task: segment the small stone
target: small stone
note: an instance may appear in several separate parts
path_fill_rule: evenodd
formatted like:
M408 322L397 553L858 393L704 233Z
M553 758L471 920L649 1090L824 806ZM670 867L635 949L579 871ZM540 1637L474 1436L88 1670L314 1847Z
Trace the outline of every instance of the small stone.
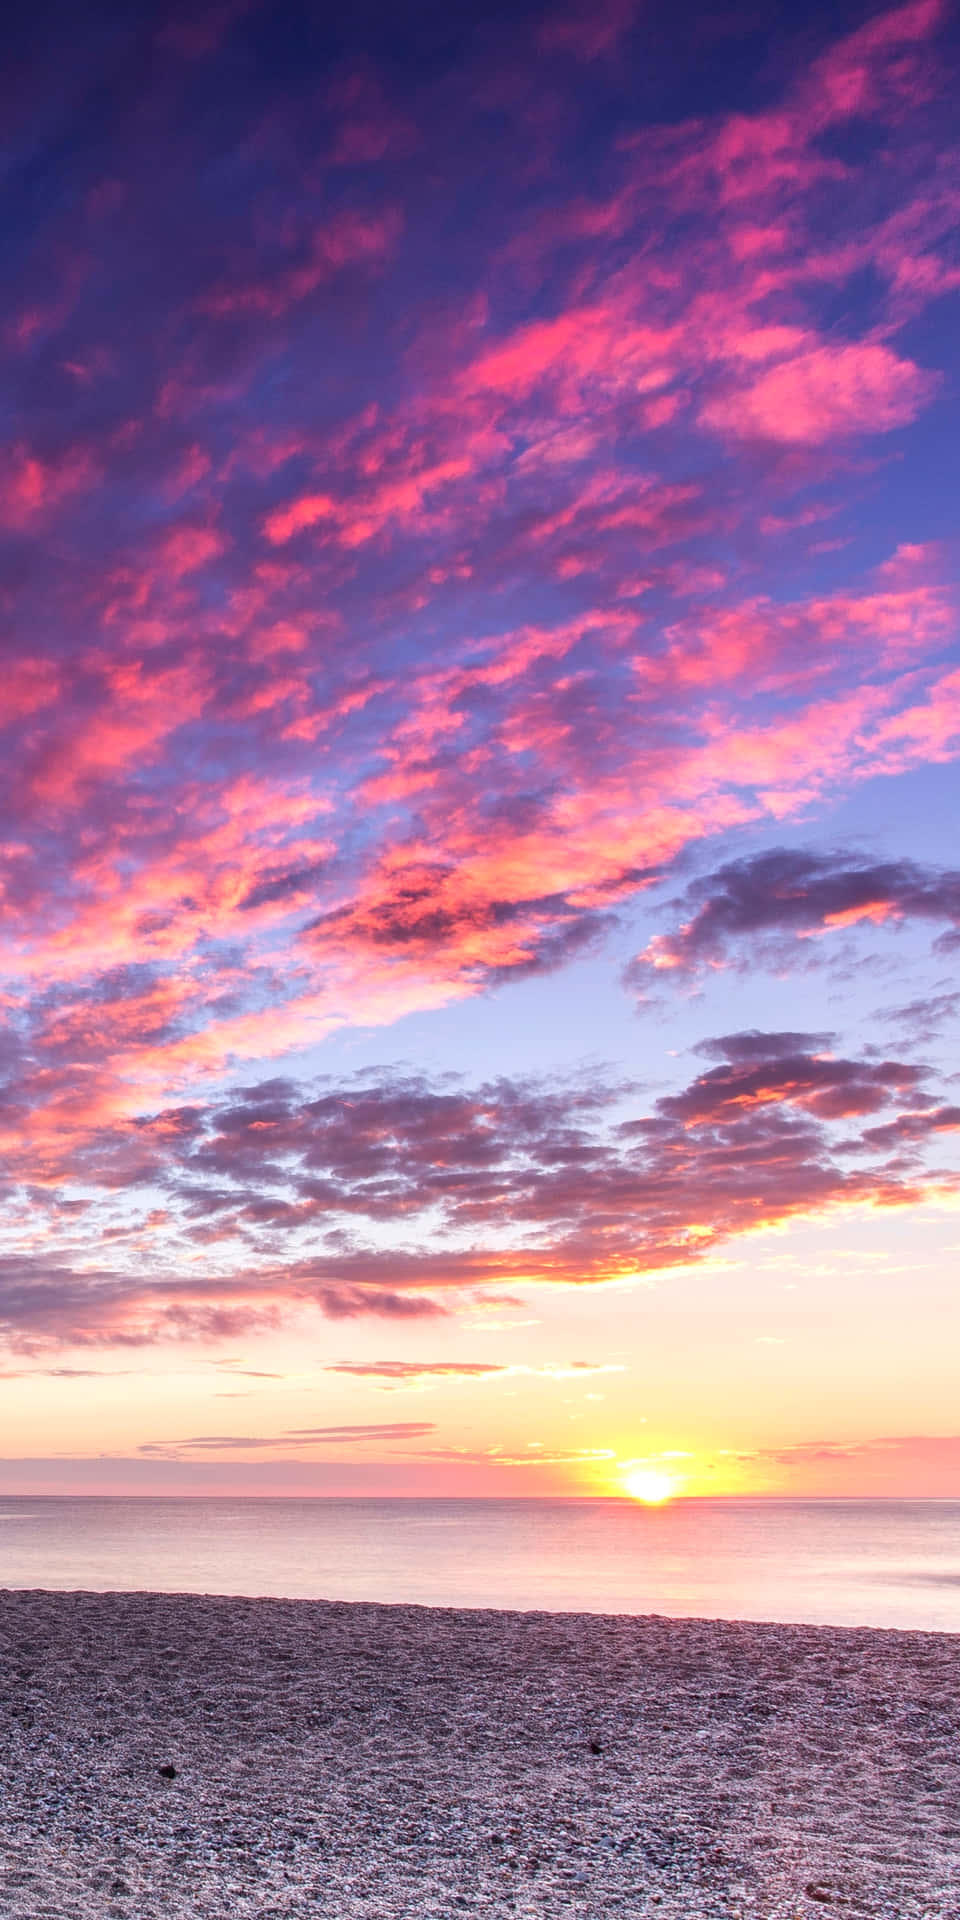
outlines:
M602 1747L600 1742L592 1738L589 1742L589 1751L594 1755L599 1755L602 1751Z
M176 1777L177 1771L176 1767L170 1763L164 1763L159 1765L157 1770L160 1776L165 1779L170 1780Z

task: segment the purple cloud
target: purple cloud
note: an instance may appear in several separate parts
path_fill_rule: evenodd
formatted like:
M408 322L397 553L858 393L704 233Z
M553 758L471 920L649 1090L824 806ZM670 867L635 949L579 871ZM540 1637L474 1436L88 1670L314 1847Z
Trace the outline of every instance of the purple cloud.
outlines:
M896 924L913 918L945 928L936 945L945 952L960 944L960 870L927 868L908 860L876 862L851 853L822 854L780 847L729 863L694 881L670 907L683 918L674 932L657 935L627 970L628 983L641 989L656 970L690 973L706 966L776 964L789 960L794 941L863 922Z
M593 1076L565 1082L502 1079L470 1088L410 1074L369 1073L312 1088L278 1080L236 1090L166 1127L162 1111L84 1149L74 1173L88 1182L123 1158L126 1139L146 1129L153 1143L149 1161L129 1160L122 1193L134 1222L110 1243L114 1264L92 1271L32 1254L0 1262L0 1326L9 1342L31 1349L59 1342L130 1345L170 1338L228 1338L316 1310L330 1317L418 1318L447 1312L459 1300L544 1281L580 1286L622 1275L696 1263L737 1234L853 1202L876 1206L908 1205L925 1191L922 1161L903 1164L902 1152L954 1127L956 1110L938 1101L921 1066L897 1059L849 1058L830 1051L829 1036L748 1032L707 1043L708 1064L683 1089L643 1106L635 1089ZM340 1370L389 1378L450 1370L452 1363L342 1362ZM155 1272L145 1278L136 1248L140 1204L152 1208Z

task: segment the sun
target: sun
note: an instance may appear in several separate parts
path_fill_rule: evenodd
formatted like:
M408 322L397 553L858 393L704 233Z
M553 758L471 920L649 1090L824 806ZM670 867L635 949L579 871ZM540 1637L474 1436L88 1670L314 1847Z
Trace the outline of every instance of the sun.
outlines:
M644 1504L659 1505L671 1499L677 1490L677 1483L670 1474L651 1468L638 1468L627 1472L622 1479L623 1490L632 1498Z

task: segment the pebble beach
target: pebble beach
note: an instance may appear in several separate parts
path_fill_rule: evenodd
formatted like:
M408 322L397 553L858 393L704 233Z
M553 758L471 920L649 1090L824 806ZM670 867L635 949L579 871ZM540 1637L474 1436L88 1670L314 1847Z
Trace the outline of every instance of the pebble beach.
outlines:
M0 1911L6 1920L334 1920L458 1920L458 1916L536 1915L536 1919L785 1920L834 1914L881 1920L960 1920L960 1637L941 1634L706 1621L172 1595L11 1592L0 1594Z

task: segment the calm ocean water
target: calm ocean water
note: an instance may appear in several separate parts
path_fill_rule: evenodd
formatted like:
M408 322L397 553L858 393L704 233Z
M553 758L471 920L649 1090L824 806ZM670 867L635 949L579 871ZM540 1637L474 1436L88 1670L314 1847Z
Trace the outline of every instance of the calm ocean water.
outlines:
M0 1498L0 1587L105 1590L155 1590L414 1602L429 1604L639 1613L936 1629L960 1632L960 1501L689 1500L658 1508L599 1500L239 1499L8 1496Z

